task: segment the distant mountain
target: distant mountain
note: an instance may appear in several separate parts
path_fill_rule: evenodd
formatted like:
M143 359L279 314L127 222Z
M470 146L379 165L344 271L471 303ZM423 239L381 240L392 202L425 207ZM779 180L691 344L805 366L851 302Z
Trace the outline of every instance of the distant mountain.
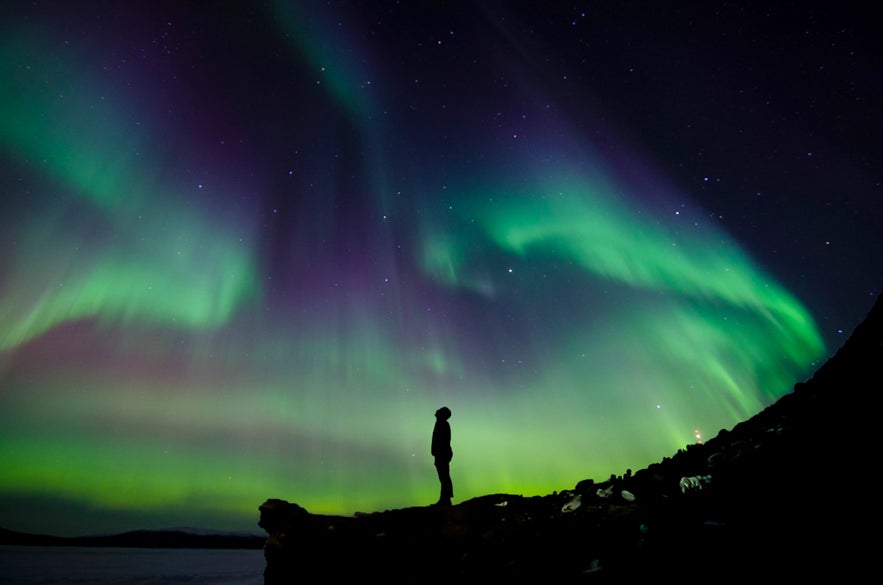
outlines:
M703 444L694 444L630 476L579 482L572 490L529 498L511 494L492 494L447 507L414 507L352 517L316 515L287 500L269 499L260 508L260 525L267 532L265 584L276 585L321 575L324 582L341 583L379 579L385 583L497 582L508 583L629 583L649 579L676 579L683 582L800 581L861 582L876 571L876 484L873 433L878 422L876 399L883 386L883 300L879 298L843 346L806 381L755 416Z
M0 528L0 545L47 546L116 547L147 548L192 548L215 549L261 549L267 538L260 534L215 531L195 529L139 530L112 535L68 537L29 534L11 531Z

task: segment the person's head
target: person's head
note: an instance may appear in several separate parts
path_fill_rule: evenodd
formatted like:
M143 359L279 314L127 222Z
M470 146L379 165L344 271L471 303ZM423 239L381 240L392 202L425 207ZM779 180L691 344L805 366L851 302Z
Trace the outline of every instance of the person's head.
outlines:
M436 418L443 420L448 420L451 416L451 412L449 408L445 407L441 407L441 408L437 410L435 414Z

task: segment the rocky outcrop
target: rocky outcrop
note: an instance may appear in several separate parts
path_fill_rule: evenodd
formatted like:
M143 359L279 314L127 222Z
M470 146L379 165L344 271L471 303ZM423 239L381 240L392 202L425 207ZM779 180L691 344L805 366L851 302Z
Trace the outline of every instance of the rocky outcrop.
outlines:
M597 483L589 478L571 489L539 498L497 493L447 507L416 507L350 517L315 515L294 503L271 499L260 506L260 526L267 532L265 584L270 585L308 580L338 583L378 579L389 583L472 582L631 582L638 578L676 578L702 582L708 580L831 578L849 582L871 569L866 532L876 530L867 512L875 498L863 488L863 465L875 462L869 456L874 398L883 386L883 302L878 300L865 321L857 327L842 348L807 381L796 384L793 391L754 417L702 444L692 445L643 470Z

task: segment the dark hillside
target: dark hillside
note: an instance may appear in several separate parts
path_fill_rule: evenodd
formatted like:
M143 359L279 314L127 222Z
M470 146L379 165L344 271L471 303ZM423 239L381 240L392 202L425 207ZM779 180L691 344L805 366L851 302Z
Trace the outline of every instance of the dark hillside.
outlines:
M574 489L541 497L498 494L476 498L448 508L408 508L357 517L321 516L282 500L269 500L260 507L260 525L268 532L266 584L289 583L320 573L328 583L377 578L389 583L461 582L465 581L585 583L630 582L637 578L677 578L693 581L833 578L842 583L866 573L871 561L867 554L876 530L873 497L874 460L868 457L873 395L880 391L883 356L883 303L879 300L840 350L808 380L752 418L702 444L693 445L628 477L581 481Z

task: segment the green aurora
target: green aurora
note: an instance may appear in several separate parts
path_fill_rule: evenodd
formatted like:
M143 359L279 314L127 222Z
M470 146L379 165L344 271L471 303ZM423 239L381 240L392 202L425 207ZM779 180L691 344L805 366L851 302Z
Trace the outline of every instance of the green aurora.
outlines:
M382 59L348 65L350 50L323 52L316 37L295 29L282 44L310 72L325 62L333 104L317 111L339 111L336 123L354 130L365 159L350 172L363 178L359 196L373 202L346 215L330 178L338 172L332 163L314 169L316 190L296 204L297 222L281 237L266 235L273 207L261 198L274 184L220 163L204 146L210 136L186 133L104 68L90 51L65 50L55 36L35 29L4 35L0 60L0 145L3 161L21 181L5 183L0 260L0 492L10 503L32 497L75 502L89 509L140 514L140 520L193 517L221 528L254 528L259 504L272 496L296 502L313 512L341 514L429 504L438 490L428 446L434 411L443 404L452 409L455 500L492 493L544 494L647 465L756 414L809 374L826 351L816 324L802 303L684 197L669 191L650 200L638 182L622 177L601 155L569 154L550 137L542 146L557 162L536 166L524 150L495 153L482 173L455 167L441 187L417 171L401 181L393 163L405 157L392 139L400 129L381 115L383 97L358 101L351 93ZM175 108L174 97L157 93L155 100ZM283 24L297 18L279 8ZM391 193L413 193L408 201Z

